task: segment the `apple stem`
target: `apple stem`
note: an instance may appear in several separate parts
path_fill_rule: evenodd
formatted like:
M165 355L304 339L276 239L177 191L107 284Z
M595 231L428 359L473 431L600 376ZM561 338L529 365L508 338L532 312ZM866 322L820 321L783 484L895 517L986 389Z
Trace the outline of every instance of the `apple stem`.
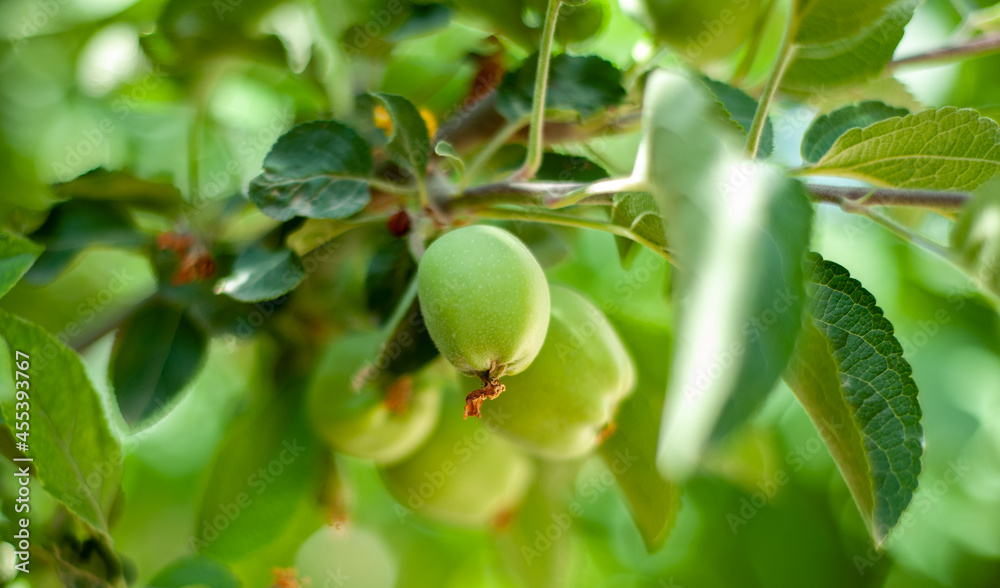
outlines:
M505 391L505 385L501 383L498 379L489 374L480 376L484 383L483 387L472 392L466 397L466 401L463 419L466 419L471 416L481 418L481 414L480 410L483 402L488 399L495 399Z

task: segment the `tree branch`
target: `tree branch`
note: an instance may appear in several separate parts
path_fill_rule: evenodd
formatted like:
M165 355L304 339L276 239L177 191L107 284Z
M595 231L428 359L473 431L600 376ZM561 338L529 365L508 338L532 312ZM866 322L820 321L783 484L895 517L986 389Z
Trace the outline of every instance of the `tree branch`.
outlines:
M958 46L942 48L900 59L890 62L886 68L889 72L900 67L928 64L943 63L964 58L975 57L980 57L1000 52L1000 33L981 37Z
M812 199L816 202L839 204L846 202L853 202L857 206L902 206L945 209L960 209L971 197L969 193L922 190L878 189L863 187L848 187L813 184L806 184L806 188Z

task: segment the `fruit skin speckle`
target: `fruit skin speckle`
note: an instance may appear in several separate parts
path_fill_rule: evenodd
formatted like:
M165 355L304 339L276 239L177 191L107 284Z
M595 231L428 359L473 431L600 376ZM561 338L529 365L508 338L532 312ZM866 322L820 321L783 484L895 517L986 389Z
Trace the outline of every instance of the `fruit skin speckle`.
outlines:
M436 240L427 250L418 269L418 293L422 312L430 335L444 357L459 370L486 380L523 371L537 355L545 339L550 315L549 289L542 269L525 245L510 233L495 227L476 225L455 230Z

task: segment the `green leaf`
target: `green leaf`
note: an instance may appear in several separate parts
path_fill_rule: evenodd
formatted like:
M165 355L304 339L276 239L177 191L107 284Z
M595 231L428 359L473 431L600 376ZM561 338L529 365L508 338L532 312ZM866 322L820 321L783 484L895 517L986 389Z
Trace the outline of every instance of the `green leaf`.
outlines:
M30 428L27 455L33 458L38 480L46 490L97 531L109 538L108 519L121 481L123 456L121 448L111 429L106 411L97 392L87 377L79 356L43 328L0 310L0 397L5 421L9 424L18 422L16 404L17 382L29 382ZM16 370L27 375L27 379L14 376L15 361L22 362L24 356L14 359L17 351L28 354L29 370Z
M183 201L179 188L168 183L143 180L126 171L112 171L101 168L97 168L67 182L54 184L51 188L54 195L61 199L80 199L115 202L126 204L154 211L168 213L177 210Z
M459 175L463 175L465 171L465 164L451 143L444 141L439 141L435 147L435 153L440 156L445 157L450 161Z
M846 106L832 112L818 116L812 123L804 135L801 146L801 153L804 161L808 163L816 163L829 151L839 137L850 129L865 127L886 119L905 116L910 113L906 109L889 106L881 102L875 101L868 101L858 104Z
M667 362L663 361L664 350L670 348L672 337L668 330L660 326L624 318L614 320L616 329L626 343L635 361L637 372L636 391L622 402L615 417L615 432L598 447L600 455L615 476L633 520L638 529L650 554L663 546L673 526L680 504L680 488L662 478L656 466L656 446L667 380Z
M960 191L973 189L993 177L1000 168L1000 125L974 110L946 107L885 120L861 129L852 129L840 137L809 173L851 178L886 187Z
M910 366L903 357L902 347L893 334L892 324L885 318L872 295L842 267L812 254L805 263L809 297L804 328L785 376L789 385L821 434L841 472L876 543L882 544L909 504L918 485L923 447L920 408Z
M298 216L313 218L346 218L362 210L370 200L370 190L365 180L372 172L373 166L370 145L353 130L337 121L316 121L297 126L279 138L263 161L264 172L251 182L249 190L250 199L268 216L282 221Z
M677 480L691 476L707 447L744 422L774 386L786 366L799 328L804 296L801 259L807 249L812 220L812 208L802 186L768 165L743 160L733 138L714 117L714 104L701 84L681 75L655 71L647 83L644 111L645 138L634 176L646 182L669 225L667 232L682 272L678 272L678 330L660 439L658 464L661 471Z
M387 147L390 154L409 168L421 179L425 177L427 164L430 152L430 140L426 124L419 111L410 101L403 97L391 94L378 93L373 96L380 101L389 114L392 121L392 132Z
M560 54L551 59L548 86L546 97L546 109L556 111L574 111L585 117L593 115L622 102L626 94L622 81L622 72L610 62L596 56L579 56ZM508 120L521 120L531 113L538 58L537 53L525 61L519 69L506 75L497 90L496 108Z
M134 425L152 416L171 403L177 394L193 379L204 363L208 342L206 334L183 309L160 300L154 300L140 308L123 323L117 334L110 364L110 378L121 412L127 423Z
M393 239L376 251L369 263L365 281L365 292L368 308L375 313L381 323L390 317L399 300L403 296L416 272L416 264L404 239Z
M223 564L211 558L203 556L189 556L176 561L160 571L149 582L149 588L184 588L192 586L201 586L207 588L239 588L241 584L238 578Z
M823 94L838 86L866 81L882 72L890 61L919 0L897 0L891 3L873 2L849 14L830 0L817 0L808 4L815 7L799 25L794 58L782 78L782 89L788 92L804 94ZM882 9L881 17L865 26L877 8ZM865 4L859 0L852 0L850 4Z
M601 166L584 157L562 154L551 152L545 152L543 157L541 166L536 174L536 179L545 181L580 182L593 182L610 177L608 172Z
M243 558L270 544L290 523L304 501L314 500L318 489L318 471L319 443L312 435L302 415L297 414L293 391L284 389L267 402L260 403L233 426L216 453L198 512L192 545L198 552L227 562Z
M820 44L847 38L853 37L881 19L887 9L896 0L796 0L794 17L799 22L796 29L795 42L802 44Z
M306 274L300 258L289 249L283 248L270 250L257 246L252 246L241 254L235 261L231 274L218 282L215 293L226 294L241 302L259 302L276 299L296 288L304 279Z
M660 209L652 195L645 193L622 193L614 195L611 219L614 224L625 227L663 249L667 249L667 241L664 229L664 222L660 214ZM621 261L625 261L638 243L630 239L618 237L616 241Z
M758 102L740 89L702 76L702 81L712 93L720 107L718 114L723 121L729 123L745 137L751 126L758 107ZM759 157L766 158L773 150L773 126L769 116L766 121L760 144Z
M137 228L128 210L122 204L82 200L70 200L52 208L45 222L31 234L31 239L43 246L45 250L28 273L26 279L35 284L43 284L54 279L86 248L96 246L121 247L137 247L146 243L150 238Z
M22 278L42 252L42 247L30 241L4 231L0 231L0 297L7 293Z
M995 296L1000 297L1000 180L994 179L978 188L969 203L964 207L955 224L950 237L952 247L958 252L959 260L964 269L973 277L980 286L992 292Z

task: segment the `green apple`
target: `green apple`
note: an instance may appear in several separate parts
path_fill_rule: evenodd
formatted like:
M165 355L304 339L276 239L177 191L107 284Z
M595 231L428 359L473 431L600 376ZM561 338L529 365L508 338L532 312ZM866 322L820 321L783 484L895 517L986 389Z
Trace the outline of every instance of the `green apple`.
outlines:
M621 0L622 9L648 29L659 39L674 47L689 61L696 63L704 63L718 60L732 54L746 41L754 27L761 0Z

